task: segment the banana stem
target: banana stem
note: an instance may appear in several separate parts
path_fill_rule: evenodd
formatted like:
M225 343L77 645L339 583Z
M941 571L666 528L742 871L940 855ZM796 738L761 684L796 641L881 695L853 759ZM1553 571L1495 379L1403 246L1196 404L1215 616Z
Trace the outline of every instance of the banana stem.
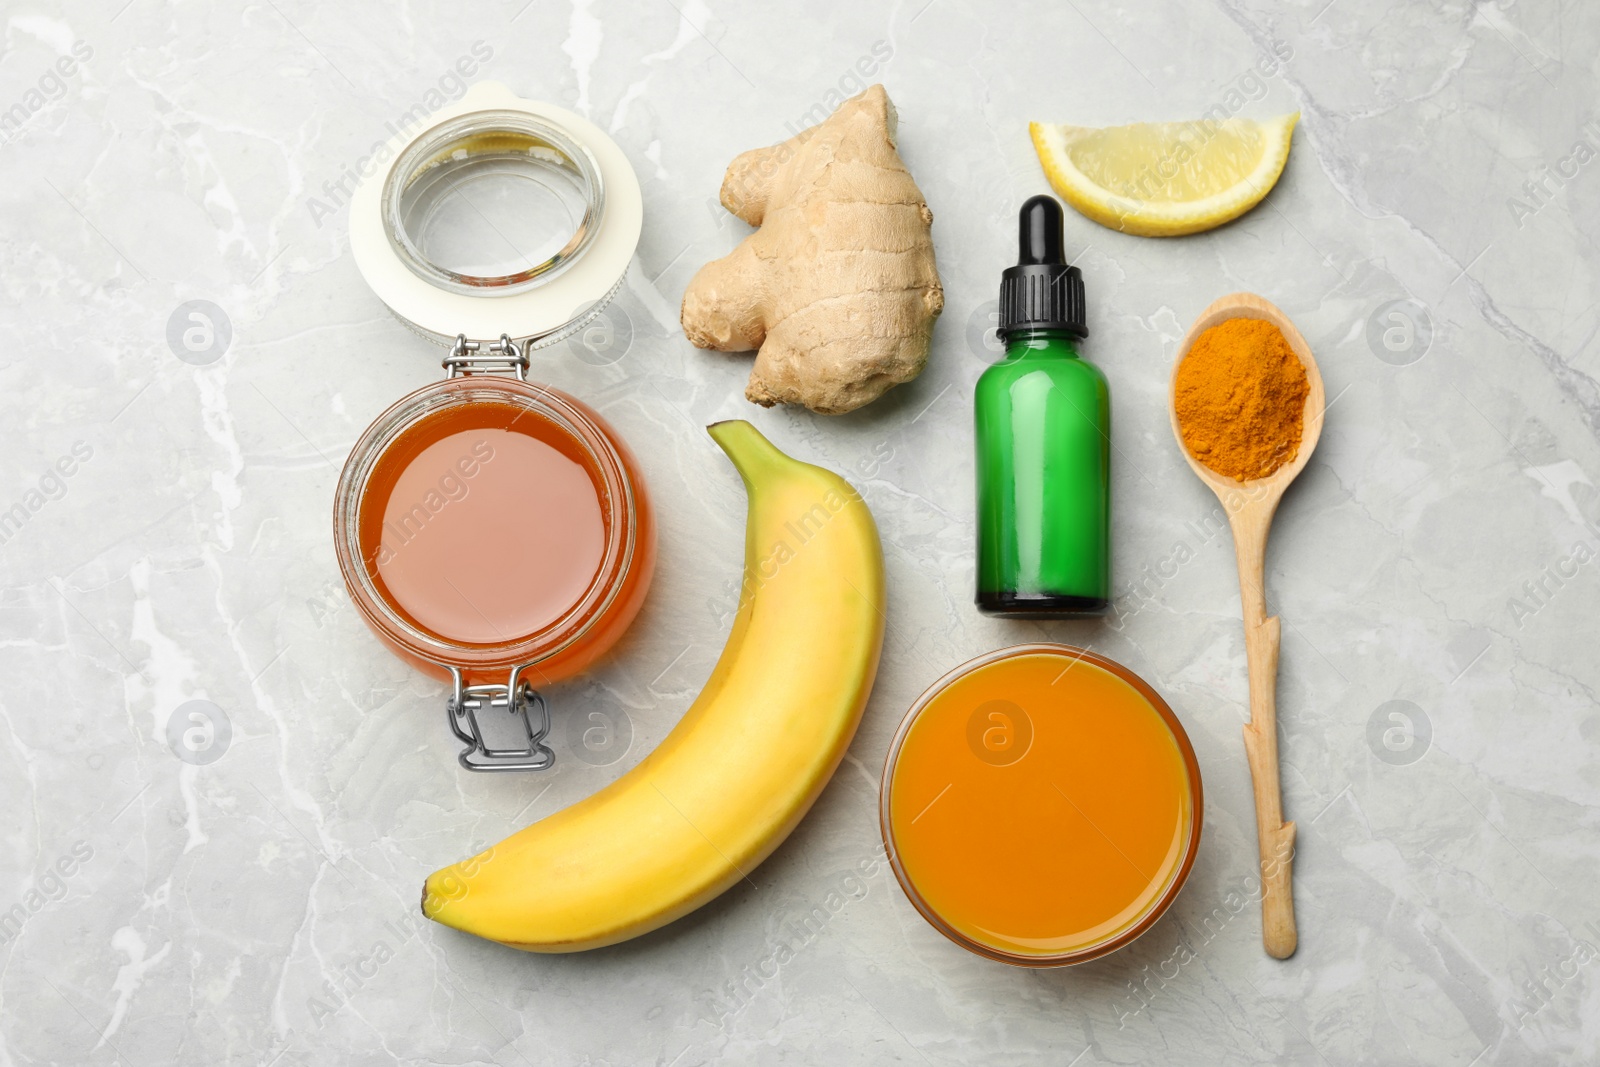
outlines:
M748 490L753 490L763 473L772 473L795 462L776 447L749 422L744 420L727 420L707 426L708 433L728 456L740 474Z

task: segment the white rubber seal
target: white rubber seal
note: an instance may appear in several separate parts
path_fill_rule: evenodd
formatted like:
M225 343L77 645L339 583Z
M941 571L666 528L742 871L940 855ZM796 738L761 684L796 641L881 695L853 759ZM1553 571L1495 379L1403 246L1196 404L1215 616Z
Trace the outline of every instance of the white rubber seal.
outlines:
M463 333L470 341L491 342L506 334L518 341L556 340L599 311L618 289L636 249L642 225L642 198L637 176L623 152L600 128L574 113L553 105L520 99L503 84L488 82L476 85L458 101L429 116L426 126L412 135L398 134L388 142L389 162L359 183L352 200L350 238L357 266L369 286L394 313L426 336L446 345ZM466 294L439 288L417 274L402 259L387 235L382 202L383 189L408 147L445 122L477 112L518 111L562 128L589 151L599 169L605 202L595 235L575 261L537 287L509 293Z

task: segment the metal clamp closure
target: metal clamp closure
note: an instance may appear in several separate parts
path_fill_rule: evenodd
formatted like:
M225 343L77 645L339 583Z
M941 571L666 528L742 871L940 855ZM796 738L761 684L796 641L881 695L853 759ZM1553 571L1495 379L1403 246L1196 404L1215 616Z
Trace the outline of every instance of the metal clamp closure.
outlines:
M526 381L529 361L522 345L503 333L497 341L487 344L477 341L469 341L464 334L458 334L449 354L442 362L449 378L482 373L515 373L519 380Z
M527 681L518 682L523 666L512 668L507 684L465 685L460 668L450 667L454 689L447 708L450 729L467 747L458 757L462 767L471 771L546 770L554 764L554 752L543 743L552 728L547 704ZM479 712L504 710L520 721L526 744L510 748L493 748L486 741L478 720Z

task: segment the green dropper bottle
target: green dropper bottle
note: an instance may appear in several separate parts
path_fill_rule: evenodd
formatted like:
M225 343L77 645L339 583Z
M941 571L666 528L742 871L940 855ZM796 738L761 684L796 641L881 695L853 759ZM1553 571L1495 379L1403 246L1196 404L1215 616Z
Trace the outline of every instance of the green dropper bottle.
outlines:
M1052 196L1035 196L1020 211L1019 263L1002 272L998 332L1005 345L1005 358L982 373L975 391L977 470L977 605L986 615L1043 618L1102 614L1110 604L1110 400L1107 380L1098 368L1078 356L1077 343L1087 335L1082 274L1063 259L1063 210Z

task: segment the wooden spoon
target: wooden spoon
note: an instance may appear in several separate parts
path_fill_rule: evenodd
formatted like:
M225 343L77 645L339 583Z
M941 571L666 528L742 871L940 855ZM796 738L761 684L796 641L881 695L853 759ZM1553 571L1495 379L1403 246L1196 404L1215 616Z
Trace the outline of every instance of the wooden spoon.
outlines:
M1232 531L1239 573L1248 665L1250 721L1242 730L1254 788L1262 885L1263 944L1268 954L1280 960L1291 956L1297 945L1291 879L1296 826L1283 820L1276 723L1275 692L1280 641L1280 619L1265 614L1264 559L1270 525L1283 492L1305 466L1319 439L1325 407L1324 385L1308 344L1287 316L1269 301L1250 293L1237 293L1216 300L1196 319L1183 340L1173 367L1170 397L1172 430L1194 473L1213 490L1228 517ZM1233 318L1261 319L1277 325L1306 370L1309 390L1305 402L1303 435L1295 458L1264 478L1243 482L1216 473L1194 457L1183 443L1176 408L1177 371L1198 337L1213 326Z

